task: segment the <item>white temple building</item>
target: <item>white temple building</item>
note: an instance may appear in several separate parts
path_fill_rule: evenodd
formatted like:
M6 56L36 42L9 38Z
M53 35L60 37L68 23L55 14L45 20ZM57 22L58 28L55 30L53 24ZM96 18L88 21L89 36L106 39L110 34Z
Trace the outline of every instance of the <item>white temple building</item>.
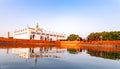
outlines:
M37 22L37 24L35 28L28 27L20 30L15 31L13 34L13 38L16 39L24 39L37 40L54 40L52 41L57 40L62 40L66 39L65 34L64 33L60 33L47 31L41 28L40 29Z

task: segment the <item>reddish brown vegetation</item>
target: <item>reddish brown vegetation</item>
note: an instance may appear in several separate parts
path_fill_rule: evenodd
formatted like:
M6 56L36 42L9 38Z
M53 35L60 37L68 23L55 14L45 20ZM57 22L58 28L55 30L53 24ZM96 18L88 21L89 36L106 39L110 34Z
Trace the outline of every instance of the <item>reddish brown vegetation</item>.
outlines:
M86 48L87 49L96 50L111 51L120 51L120 41L49 41L37 40L33 40L19 39L12 39L4 38L0 38L0 42L5 42L10 43L8 42L14 43L9 45L5 44L7 45L4 45L0 44L0 48L9 48L13 47L11 48L23 47L27 48L32 47L42 47L42 46L46 47L53 46L61 48L71 48L78 49L78 50L82 48L82 49ZM18 44L14 44L15 43L19 43ZM43 44L38 44L41 43ZM24 44L25 43L27 44Z
M22 39L14 39L4 38L0 38L0 42L17 42L28 43L28 42L31 43L49 43L51 41L43 40L34 40ZM51 42L55 42L57 41L53 41Z

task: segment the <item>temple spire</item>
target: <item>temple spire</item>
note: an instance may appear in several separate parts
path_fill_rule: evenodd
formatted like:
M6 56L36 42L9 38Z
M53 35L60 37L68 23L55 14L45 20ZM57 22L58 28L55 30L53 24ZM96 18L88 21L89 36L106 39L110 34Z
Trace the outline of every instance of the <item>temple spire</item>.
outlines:
M36 28L37 30L39 26L37 21Z

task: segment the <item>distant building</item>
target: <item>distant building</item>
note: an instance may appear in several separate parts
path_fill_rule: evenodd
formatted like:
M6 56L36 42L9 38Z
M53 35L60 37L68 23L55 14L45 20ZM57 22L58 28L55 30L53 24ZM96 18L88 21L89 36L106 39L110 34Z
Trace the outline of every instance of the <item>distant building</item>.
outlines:
M47 31L41 28L40 29L37 22L37 24L35 28L28 27L20 30L15 31L13 35L13 38L16 39L24 39L37 40L61 40L65 39L65 34L63 33L59 33Z
M8 32L8 38L10 38L10 32Z

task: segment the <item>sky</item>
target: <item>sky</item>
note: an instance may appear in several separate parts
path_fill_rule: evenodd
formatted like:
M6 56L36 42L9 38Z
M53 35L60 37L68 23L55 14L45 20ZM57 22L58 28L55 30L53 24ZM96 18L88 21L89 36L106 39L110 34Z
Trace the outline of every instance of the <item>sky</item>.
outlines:
M31 27L35 27L36 23L38 22L40 28L42 28L49 31L64 33L68 36L70 34L76 34L84 38L88 36L89 34L93 32L112 31L120 31L120 0L0 0L0 36L5 37L7 36L7 32L9 31L12 37L13 32L16 30L22 29L27 27L27 25Z

